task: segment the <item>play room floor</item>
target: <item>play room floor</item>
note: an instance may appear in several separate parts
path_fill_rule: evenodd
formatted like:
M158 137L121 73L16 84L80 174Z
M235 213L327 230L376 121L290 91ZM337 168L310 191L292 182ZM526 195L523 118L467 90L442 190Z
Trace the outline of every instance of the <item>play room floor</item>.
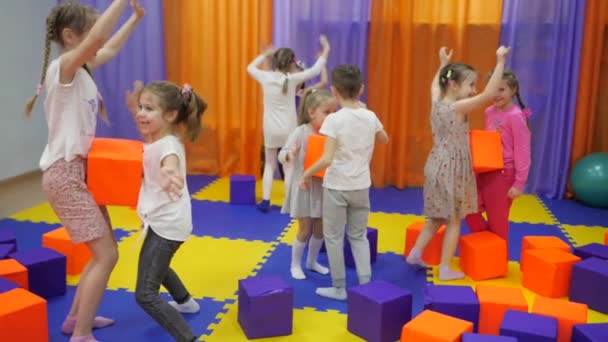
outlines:
M195 332L203 341L242 341L246 339L236 320L237 314L236 296L238 280L255 275L280 275L295 288L293 335L269 340L310 341L362 341L346 330L346 303L320 298L313 293L316 286L330 286L330 277L308 273L308 279L301 281L292 280L289 275L291 247L298 225L278 210L283 198L283 184L275 181L272 197L273 210L265 214L258 212L254 206L233 206L228 203L229 179L204 176L190 176L188 182L192 198L193 220L194 225L193 236L178 252L172 264L201 306L201 313L184 315ZM134 210L128 208L110 207L110 213L119 245L119 261L111 277L98 314L116 319L116 324L112 327L94 332L100 341L171 341L171 337L140 309L135 302L134 289L139 248L136 242L140 232L140 223ZM408 189L401 191L392 188L372 189L369 226L379 230L378 259L373 266L373 279L381 279L408 289L413 293L414 315L422 310L422 287L427 282L439 283L435 269L431 272L417 271L408 267L403 258L405 228L411 223L422 219L422 189ZM509 276L504 279L486 281L490 283L517 287L521 286L521 275L518 264L522 236L527 235L546 235L557 236L574 246L603 241L603 234L608 228L608 211L588 208L571 201L541 200L534 196L524 196L515 202L511 214L510 255ZM49 206L45 203L20 212L0 221L0 230L11 229L16 233L20 250L41 246L41 234L61 226ZM70 278L67 295L48 300L50 341L69 341L60 331L60 325L69 307L78 278ZM608 316L590 310L588 322L608 322ZM348 269L348 286L356 285L356 276L354 270ZM472 285L474 281L468 279L450 283ZM524 289L527 298L530 303L535 295ZM322 253L320 262L327 264L326 257ZM463 234L469 230L463 225Z

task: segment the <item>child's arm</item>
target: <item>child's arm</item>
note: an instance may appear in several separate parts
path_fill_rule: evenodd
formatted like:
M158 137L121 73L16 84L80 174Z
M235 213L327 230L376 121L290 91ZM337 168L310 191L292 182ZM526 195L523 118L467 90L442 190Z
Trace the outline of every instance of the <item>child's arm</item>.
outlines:
M525 185L527 181L529 170L531 163L531 152L530 147L531 135L525 120L522 116L512 116L509 121L511 130L513 135L513 139L515 175L515 180L511 188L508 193L509 197L514 198L522 194Z
M117 55L124 45L145 13L144 8L136 1L131 1L131 6L134 12L130 18L122 26L110 39L97 53L93 62L89 63L89 68L94 69L106 63Z
M509 48L502 46L497 49L497 62L491 77L483 92L473 97L459 100L454 103L454 110L458 113L467 113L481 106L493 97L498 89L502 78L506 57L509 51Z
M441 47L439 52L440 64L438 69L432 81L431 88L431 97L432 101L438 101L440 96L441 91L439 85L439 76L441 71L450 61L452 56L453 50L450 50L448 54L446 47Z
M321 89L326 87L328 83L328 76L327 67L323 66L321 73L320 81L304 90L304 93L310 89Z
M283 146L278 155L278 161L282 164L289 162L295 159L300 149L300 147L298 143L300 134L300 128L296 128L289 136L285 145Z
M84 40L74 49L66 53L61 57L60 80L63 84L71 82L76 71L95 56L95 54L104 44L111 34L123 11L128 3L128 0L114 0L93 26Z
M382 144L386 144L389 142L389 138L388 135L384 129L381 129L383 130L377 132L375 136L376 140Z
M310 68L290 75L289 79L294 81L297 84L308 80L318 75L322 72L322 68L325 66L330 49L329 43L324 35L320 35L320 42L323 48L321 54L313 66Z
M142 82L138 80L134 82L133 91L127 90L126 97L126 104L133 117L135 123L138 130L141 135L141 128L138 121L136 117L137 113L139 110L139 98L144 86ZM142 137L145 138L143 135L142 133Z
M275 50L272 48L268 48L265 52L256 57L247 67L247 71L255 80L259 82L263 79L264 71L258 68L260 65L264 63L266 59L274 54Z
M184 187L184 180L181 175L178 156L175 154L169 154L162 159L161 164L161 188L168 193L171 199L174 200L178 199L182 194L182 190Z

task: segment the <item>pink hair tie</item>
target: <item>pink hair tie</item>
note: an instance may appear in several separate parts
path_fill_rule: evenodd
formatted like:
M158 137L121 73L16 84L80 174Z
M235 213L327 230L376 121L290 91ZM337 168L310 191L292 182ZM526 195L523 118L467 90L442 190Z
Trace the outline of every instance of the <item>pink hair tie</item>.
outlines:
M36 94L38 97L41 93L43 86L42 84L38 84L36 92Z
M526 108L522 110L522 114L524 115L526 119L529 119L531 117L532 113L530 109L528 108Z
M188 100L189 100L192 93L192 87L188 84L187 83L183 85L182 91L182 95Z

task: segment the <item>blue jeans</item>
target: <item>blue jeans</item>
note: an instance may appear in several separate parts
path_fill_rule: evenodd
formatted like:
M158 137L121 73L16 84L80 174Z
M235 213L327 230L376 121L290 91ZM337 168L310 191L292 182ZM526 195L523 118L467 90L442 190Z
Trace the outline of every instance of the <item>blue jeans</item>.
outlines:
M190 295L177 275L170 267L171 259L183 242L168 240L159 236L150 228L147 233L140 254L138 269L138 275L135 294L137 302L143 310L153 318L177 340L187 342L196 341L196 337L189 326L180 313L167 303L160 295L160 284L164 286L178 303L183 303L190 299Z

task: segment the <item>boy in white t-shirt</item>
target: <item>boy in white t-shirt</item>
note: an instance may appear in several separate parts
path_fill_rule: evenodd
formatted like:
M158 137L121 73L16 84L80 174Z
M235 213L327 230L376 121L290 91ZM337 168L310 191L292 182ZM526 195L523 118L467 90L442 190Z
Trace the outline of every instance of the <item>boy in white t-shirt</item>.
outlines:
M371 266L369 244L366 234L369 210L370 212L369 193L371 182L369 166L376 140L384 144L388 143L388 137L375 113L361 106L359 97L363 90L361 71L354 65L342 65L335 68L332 73L332 92L343 108L326 118L319 132L327 137L323 154L319 161L305 171L300 181L300 186L306 188L308 178L327 167L323 183L323 218L324 236L329 262L333 286L328 288L317 288L316 293L321 296L339 300L346 300L346 277L343 250L345 225L349 225L346 232L351 246L360 285L369 282L371 278Z

